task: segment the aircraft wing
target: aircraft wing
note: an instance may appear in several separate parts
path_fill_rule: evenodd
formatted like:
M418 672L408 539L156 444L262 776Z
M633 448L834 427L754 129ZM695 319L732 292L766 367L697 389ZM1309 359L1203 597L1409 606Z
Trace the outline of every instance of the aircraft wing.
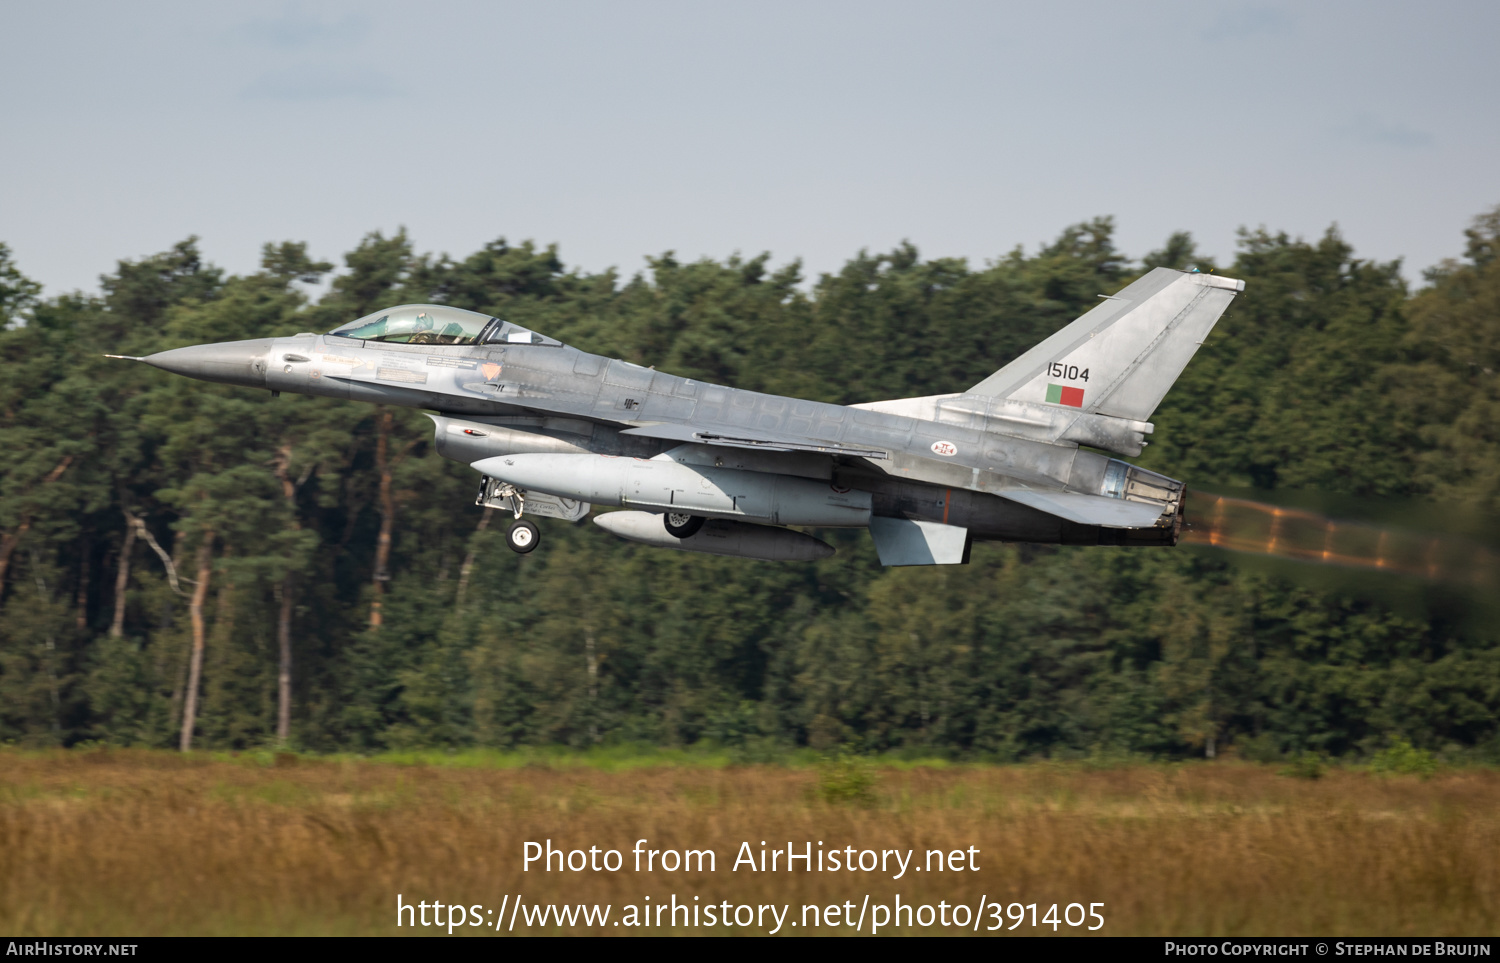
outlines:
M655 438L680 442L774 451L806 451L875 459L887 459L891 456L886 450L866 448L739 430L730 433L717 430L696 428L690 425L660 423L621 430L621 434Z
M1154 526L1162 511L1162 506L1090 494L1040 491L1024 489L997 490L998 495L1027 506L1080 524L1110 528L1149 528Z

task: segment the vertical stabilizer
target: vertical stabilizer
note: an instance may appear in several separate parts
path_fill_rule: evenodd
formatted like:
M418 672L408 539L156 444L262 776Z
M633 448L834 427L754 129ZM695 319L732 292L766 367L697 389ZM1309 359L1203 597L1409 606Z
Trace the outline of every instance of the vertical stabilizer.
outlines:
M1072 407L1088 412L1146 422L1235 296L1244 289L1244 282L1213 275L1155 268L969 390L969 394Z

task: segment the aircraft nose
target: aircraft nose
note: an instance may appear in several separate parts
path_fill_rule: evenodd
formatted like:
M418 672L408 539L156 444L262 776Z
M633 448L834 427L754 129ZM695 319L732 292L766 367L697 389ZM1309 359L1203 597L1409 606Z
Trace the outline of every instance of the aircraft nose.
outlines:
M141 359L146 363L170 372L206 381L254 387L264 387L266 383L267 356L275 340L269 338L191 346L159 352Z

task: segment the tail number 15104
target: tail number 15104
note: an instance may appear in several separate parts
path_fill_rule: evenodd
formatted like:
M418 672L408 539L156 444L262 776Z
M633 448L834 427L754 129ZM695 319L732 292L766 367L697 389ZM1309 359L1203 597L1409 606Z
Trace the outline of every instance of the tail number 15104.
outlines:
M1048 368L1048 376L1061 379L1087 382L1089 378L1089 368L1080 369L1077 365L1067 365L1057 362L1052 362Z

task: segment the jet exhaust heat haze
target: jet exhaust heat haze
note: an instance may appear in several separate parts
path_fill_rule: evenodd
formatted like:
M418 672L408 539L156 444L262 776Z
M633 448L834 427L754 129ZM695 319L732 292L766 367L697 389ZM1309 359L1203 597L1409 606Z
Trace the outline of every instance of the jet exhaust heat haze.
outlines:
M1500 557L1490 548L1471 539L1430 532L1337 519L1324 514L1242 498L1196 493L1180 541L1245 554L1273 556L1292 560L1486 588L1500 584Z
M526 553L540 544L533 516L579 521L595 506L623 509L595 516L595 524L624 539L667 549L769 560L810 560L834 553L827 543L786 526L868 528L883 565L962 564L976 539L1084 545L1157 546L1177 544L1183 529L1185 484L1102 453L1138 457L1154 429L1148 419L1245 282L1157 267L976 385L958 393L839 406L703 383L585 352L498 318L441 305L403 305L376 312L327 333L181 347L136 360L188 377L234 385L425 409L434 423L438 453L473 466L481 476L476 503L514 513L507 544Z

